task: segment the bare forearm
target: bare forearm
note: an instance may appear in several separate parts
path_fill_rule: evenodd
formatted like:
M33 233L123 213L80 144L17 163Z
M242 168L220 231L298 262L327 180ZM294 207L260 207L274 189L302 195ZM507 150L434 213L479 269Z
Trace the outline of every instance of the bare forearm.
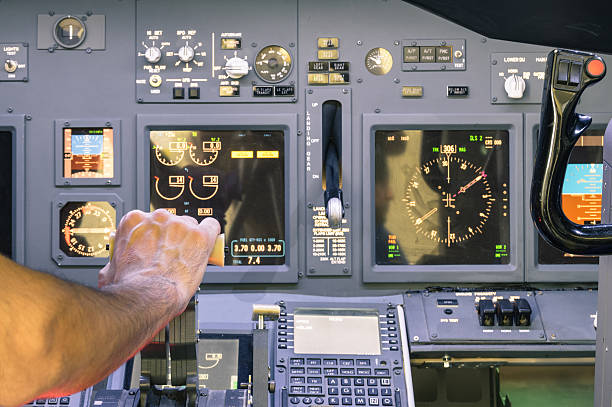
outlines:
M4 313L8 318L25 317L28 321L3 320L0 326L16 327L15 331L1 332L0 349L3 363L0 372L0 382L15 384L8 388L0 385L0 405L18 405L35 397L70 394L93 384L111 372L148 342L163 325L168 320L174 315L176 305L165 302L167 291L174 289L171 282L158 278L137 278L126 284L106 286L104 290L95 290L67 282L20 267L2 258L0 266L15 268L16 273L8 273L0 301ZM31 297L24 301L24 293L30 293Z

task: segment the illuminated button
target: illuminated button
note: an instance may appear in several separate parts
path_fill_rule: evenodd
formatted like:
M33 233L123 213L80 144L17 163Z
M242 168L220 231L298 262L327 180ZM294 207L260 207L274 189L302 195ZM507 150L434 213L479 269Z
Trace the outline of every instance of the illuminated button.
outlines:
M188 89L188 95L189 99L200 99L200 88L198 87L191 87L189 88Z
M311 72L325 72L329 70L329 62L319 61L308 62L308 71Z
M322 38L318 38L317 42L318 46L319 49L323 49L338 48L339 44L339 38L335 37L320 37Z
M160 75L151 75L149 79L149 82L150 86L157 88L158 87L162 84L162 79Z
M562 84L567 84L568 80L569 72L570 61L566 60L560 60L558 65L557 74L557 82L558 82Z
M336 61L334 62L330 62L329 65L329 70L330 72L343 71L349 71L350 62L342 62Z
M350 82L349 79L349 74L347 73L329 73L329 84L346 84Z
M61 397L60 400L60 404L61 404L65 405L70 403L70 397Z
M403 47L403 61L406 63L416 63L420 62L420 51L419 47L415 46L411 46L413 47Z
M402 89L402 97L408 98L409 97L422 97L423 95L423 87L421 86L403 86Z
M293 86L275 86L274 91L274 95L277 96L284 96L288 97L296 95L295 94L295 87Z
M329 83L329 74L325 73L309 73L308 76L308 84L311 85L325 85Z
M451 46L440 46L436 48L436 62L441 63L448 63L452 62Z
M241 49L241 39L239 38L221 38L221 49L230 50L234 50Z
M436 48L437 47L431 46L423 46L421 47L420 48L420 62L425 63L431 63L435 62Z
M227 85L220 85L219 88L219 96L222 97L228 97L239 96L240 94L240 90L239 86Z
M605 64L601 60L592 58L588 61L586 65L586 71L589 76L594 77L598 77L602 75L605 71Z
M274 87L272 86L253 86L253 96L256 97L260 97L273 96L274 91Z
M318 55L318 59L325 60L331 60L338 59L339 57L339 53L337 49L324 49L322 50L318 50L317 55Z
M185 97L185 91L183 87L176 87L174 88L173 89L173 99L184 99Z

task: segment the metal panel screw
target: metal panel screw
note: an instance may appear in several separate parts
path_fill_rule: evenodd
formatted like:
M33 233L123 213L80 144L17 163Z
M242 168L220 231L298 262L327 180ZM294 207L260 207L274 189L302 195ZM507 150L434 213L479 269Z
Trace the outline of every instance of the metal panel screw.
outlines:
M135 391L131 390L129 391L129 395L135 395Z
M342 88L342 93L345 94L349 93L348 92L348 89L344 88L343 90Z
M12 113L14 109L12 108L14 107L8 107L7 110L8 113Z
M63 202L58 202L57 204L58 208L61 208L63 206Z
M381 109L380 108L376 108L374 111L376 112L374 113L380 113L381 111Z
M308 89L308 94L312 94L313 92L313 90L312 89Z
M82 16L80 19L85 22L86 20L87 22L87 16Z
M431 336L431 338L435 338L434 339L438 337L438 334L436 333L432 333Z
M313 206L313 204L312 203L308 203L307 206L308 208L312 208Z
M290 85L295 85L295 81L290 81Z
M343 268L343 273L348 274L349 273L349 269L347 268Z
M395 40L394 43L395 46L397 46L401 43L397 40Z
M143 99L142 98L138 98L137 101L139 103L143 103Z
M298 100L296 98L292 98L292 102L296 102Z
M64 185L70 185L70 181L66 180L65 182L64 180Z
M294 47L295 45L295 43L294 42L290 42L289 45L290 47Z
M416 71L417 70L417 66L415 65L414 64L411 68L411 70Z
M362 78L358 78L357 81L357 83L362 83L363 81L363 79Z
M107 180L106 183L107 184L109 185L113 183L112 182L111 180Z
M70 122L66 121L64 123L65 126L70 126Z
M300 130L298 130L297 133L298 136L301 136L302 135L302 131Z
M316 273L316 269L312 267L309 269L309 273L314 274Z
M28 80L28 78L27 77L23 77L22 80L23 82L27 82Z
M393 82L397 84L398 82L399 84L400 80L399 78L395 78L394 77Z
M91 10L90 12L89 9L86 13L87 16L91 16L93 14Z
M418 336L414 336L413 339L414 342L418 342L420 339L420 337Z
M252 47L257 47L257 43L253 42L251 44Z
M303 272L298 272L298 278L303 278Z
M31 115L27 115L25 116L26 120L30 121L28 120L32 120L32 116Z
M54 11L50 11L47 13L51 16L55 15L55 12Z
M61 254L57 256L57 258L59 261L63 260L64 256L63 258L63 254L62 256Z
M487 38L483 37L482 39L481 37L481 43L486 43L487 42Z
M361 40L359 40L355 43L359 46L361 46L363 44Z
M495 102L497 102L498 98L496 97L492 97L492 101Z
M412 41L411 44L411 46L417 46L417 42L416 41Z
M493 60L491 61L492 65L497 65L497 60Z
M105 126L110 127L111 126L111 122L107 121L106 123L105 121Z
M92 49L91 48L87 48L86 51L87 54L91 54L92 53Z
M441 70L444 70L442 71L446 70L446 66L444 65L442 65L441 68Z
M111 202L111 205L114 209L117 205L116 202ZM110 184L110 179L108 183Z

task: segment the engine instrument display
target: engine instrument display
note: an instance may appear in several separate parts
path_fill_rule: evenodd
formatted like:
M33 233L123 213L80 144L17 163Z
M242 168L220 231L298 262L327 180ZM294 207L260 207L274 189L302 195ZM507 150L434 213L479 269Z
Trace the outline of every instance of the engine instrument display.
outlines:
M113 178L113 128L63 128L63 178Z
M600 224L601 218L603 163L603 129L593 129L587 131L580 137L571 153L565 176L562 192L562 208L568 219L577 224ZM600 258L596 256L584 256L565 253L553 247L543 240L538 233L538 264L598 264Z
M103 201L72 201L65 204L60 210L60 248L68 257L109 257L109 252L108 245L110 241L110 234L115 231L116 226L116 212L109 202Z
M376 265L509 264L510 258L509 131L503 130L377 130L375 134L375 235Z
M150 132L150 210L162 208L174 214L191 216L200 221L206 217L214 217L220 222L227 241L225 265L285 265L285 217L284 132L279 130L166 130Z

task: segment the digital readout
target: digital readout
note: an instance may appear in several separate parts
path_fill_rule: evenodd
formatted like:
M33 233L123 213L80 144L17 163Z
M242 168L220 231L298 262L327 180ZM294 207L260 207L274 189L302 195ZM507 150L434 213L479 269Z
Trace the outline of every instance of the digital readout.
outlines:
M375 134L375 183L373 190L375 205L375 235L376 265L506 264L510 263L510 203L508 130L378 130Z
M63 174L64 178L113 178L113 128L63 128Z
M163 208L174 214L191 216L200 221L206 217L215 217L220 223L228 244L225 257L225 265L279 265L285 263L285 216L284 135L283 131L222 130L167 130L150 132L150 209Z

